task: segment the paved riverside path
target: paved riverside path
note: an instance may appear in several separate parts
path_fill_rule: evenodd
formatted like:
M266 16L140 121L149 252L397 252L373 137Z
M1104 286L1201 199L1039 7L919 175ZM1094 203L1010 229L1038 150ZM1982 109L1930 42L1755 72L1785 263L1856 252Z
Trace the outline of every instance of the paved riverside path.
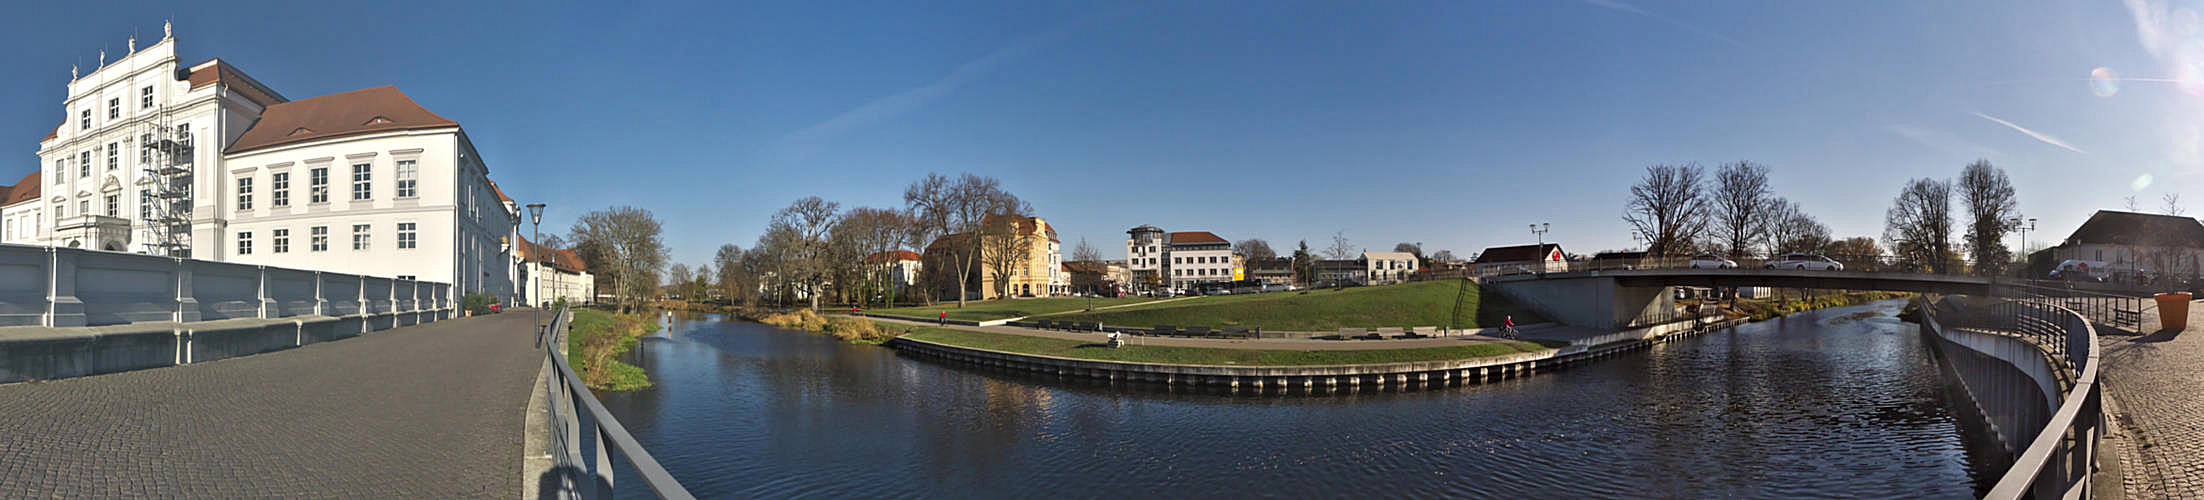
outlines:
M1420 339L1355 340L1348 341L1304 339L1220 339L1124 335L1123 339L1130 345L1142 345L1236 349L1314 350L1371 350L1455 346L1507 341L1500 338L1484 336L1455 336ZM888 323L923 326L938 326L952 329L1098 342L1106 341L1106 334L1094 332L1070 332L1009 326L938 325L934 322L903 320L873 317L864 319ZM1545 334L1560 334L1579 330L1572 327L1553 327L1534 332L1524 332L1524 338L1546 338Z
M2110 404L2108 408L2122 432L2108 441L2121 457L2123 490L2128 498L2204 498L2204 302L2191 302L2187 330L2180 332L2163 332L2157 308L2146 300L2141 332L2152 332L2140 335L2099 325L2101 375Z
M543 359L533 340L529 310L480 317L447 320L279 351L203 363L42 382L0 385L0 498L442 498L519 497L523 415Z

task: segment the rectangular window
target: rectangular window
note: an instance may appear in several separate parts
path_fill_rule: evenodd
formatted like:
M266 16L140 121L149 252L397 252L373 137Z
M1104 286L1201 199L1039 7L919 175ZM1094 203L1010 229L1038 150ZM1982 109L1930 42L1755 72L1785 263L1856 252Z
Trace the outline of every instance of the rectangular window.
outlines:
M150 191L142 189L140 191L140 218L150 223L152 219L152 209L154 205L153 199Z
M119 143L111 143L107 145L107 164L106 169L109 171L114 171L118 169L119 165Z
M80 130L87 130L91 127L92 114L92 110L88 108L80 110Z
M248 231L240 231L237 236L237 255L250 255L252 252L252 233Z
M310 250L316 252L326 251L328 247L328 226L314 226L310 228Z
M412 222L402 222L397 224L397 240L398 248L403 249L411 249L416 248L417 243L416 238L416 232L417 224Z
M417 196L417 182L418 174L415 160L398 160L396 164L396 196L400 198L408 198Z
M92 162L92 152L88 151L80 152L79 165L80 178L90 178Z
M271 173L271 187L272 205L278 207L287 207L289 204L288 192L289 182L289 176L288 172Z
M110 216L119 216L119 194L107 194L104 198L106 214Z
M409 280L407 281L417 280L417 277L414 275L398 275L396 279L403 280Z
M250 211L253 207L253 183L254 179L251 177L242 177L237 179L237 205L236 209L240 211Z
M141 89L141 109L151 109L154 103L154 87L148 86Z
M288 229L272 229L273 239L273 253L287 253L289 249Z
M108 102L108 119L113 120L119 118L120 102L119 98L111 98Z
M326 203L328 200L328 184L329 180L327 167L319 167L310 170L310 203Z
M370 249L370 225L364 224L354 224L352 240L354 251L365 250Z
M352 200L367 200L371 198L371 164L363 164L352 165Z
M51 176L56 185L62 184L66 178L66 159L58 159L54 161L53 172Z
M80 199L79 204L77 209L80 216L90 215L92 214L90 206L90 199Z
M140 158L140 162L141 166L150 166L152 162L151 158L151 154L154 145L151 134L142 134L139 142Z

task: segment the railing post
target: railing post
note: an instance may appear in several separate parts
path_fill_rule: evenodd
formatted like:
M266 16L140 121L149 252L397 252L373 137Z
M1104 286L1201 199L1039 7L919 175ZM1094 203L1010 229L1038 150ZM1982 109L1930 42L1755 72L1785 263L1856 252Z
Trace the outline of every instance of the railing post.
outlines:
M323 273L319 271L313 271L315 305L314 306L314 314L324 316L328 316L328 302L323 285Z
M53 247L46 248L48 255L48 307L44 316L44 326L53 327L70 327L87 326L84 303L76 296L76 280L77 262L80 257L76 250Z
M194 298L192 261L178 257L169 257L174 265L174 271L172 283L174 290L174 300L177 306L172 320L181 323L195 322L201 319L198 303Z
M258 277L257 281L258 289L256 294L258 302L258 318L267 319L278 317L276 303L271 297L267 266L255 266Z

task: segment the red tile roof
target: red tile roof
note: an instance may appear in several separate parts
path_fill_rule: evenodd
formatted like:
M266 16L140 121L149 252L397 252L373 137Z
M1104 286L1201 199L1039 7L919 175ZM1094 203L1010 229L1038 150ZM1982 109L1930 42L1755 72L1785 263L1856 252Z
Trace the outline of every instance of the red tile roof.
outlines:
M1557 242L1541 245L1524 245L1504 247L1493 247L1485 249L1473 263L1516 262L1545 260L1561 250Z
M194 90L210 85L220 85L243 97L264 107L286 102L286 98L223 61L216 59L190 72L187 79L190 83L190 88Z
M11 205L25 201L34 200L41 196L41 181L42 175L40 171L32 171L12 186L0 186L0 206Z
M864 262L871 263L883 263L888 262L892 259L900 261L917 261L921 260L921 256L916 252L905 250L897 250L889 252L880 252L869 255L864 258Z
M514 202L514 200L508 196L500 189L493 179L489 184L492 189L502 202L510 204Z
M382 86L272 105L267 108L259 119L223 152L232 154L300 142L386 131L458 127L458 123L426 110L395 87Z
M1008 216L999 215L995 216L991 216L983 220L983 224L990 225L995 224L1005 217L1014 217L1019 230L1021 234L1032 234L1040 224L1041 219L1037 217L1017 216ZM1046 235L1051 242L1059 242L1057 234L1053 226L1048 227Z
M587 271L586 263L571 249L552 249L529 241L523 237L520 241L519 253L525 262L533 262L545 264L555 269L580 273Z
M1174 232L1168 234L1167 241L1172 244L1222 243L1229 243L1228 241L1210 232L1202 231L1194 232Z

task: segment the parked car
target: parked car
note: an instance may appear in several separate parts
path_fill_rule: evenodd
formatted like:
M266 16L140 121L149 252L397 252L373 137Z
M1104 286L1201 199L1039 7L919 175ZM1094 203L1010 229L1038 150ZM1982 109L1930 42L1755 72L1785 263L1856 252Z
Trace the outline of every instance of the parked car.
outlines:
M2102 282L2107 280L2111 271L2107 263L2100 261L2076 260L2069 259L2063 261L2053 270L2049 274L2050 278L2074 281L2087 281Z
M1843 270L1842 264L1825 256L1801 253L1788 253L1769 260L1763 267L1767 269L1820 270Z
M1737 266L1733 260L1726 259L1714 254L1701 254L1693 257L1689 263L1689 268L1694 269L1731 269Z

